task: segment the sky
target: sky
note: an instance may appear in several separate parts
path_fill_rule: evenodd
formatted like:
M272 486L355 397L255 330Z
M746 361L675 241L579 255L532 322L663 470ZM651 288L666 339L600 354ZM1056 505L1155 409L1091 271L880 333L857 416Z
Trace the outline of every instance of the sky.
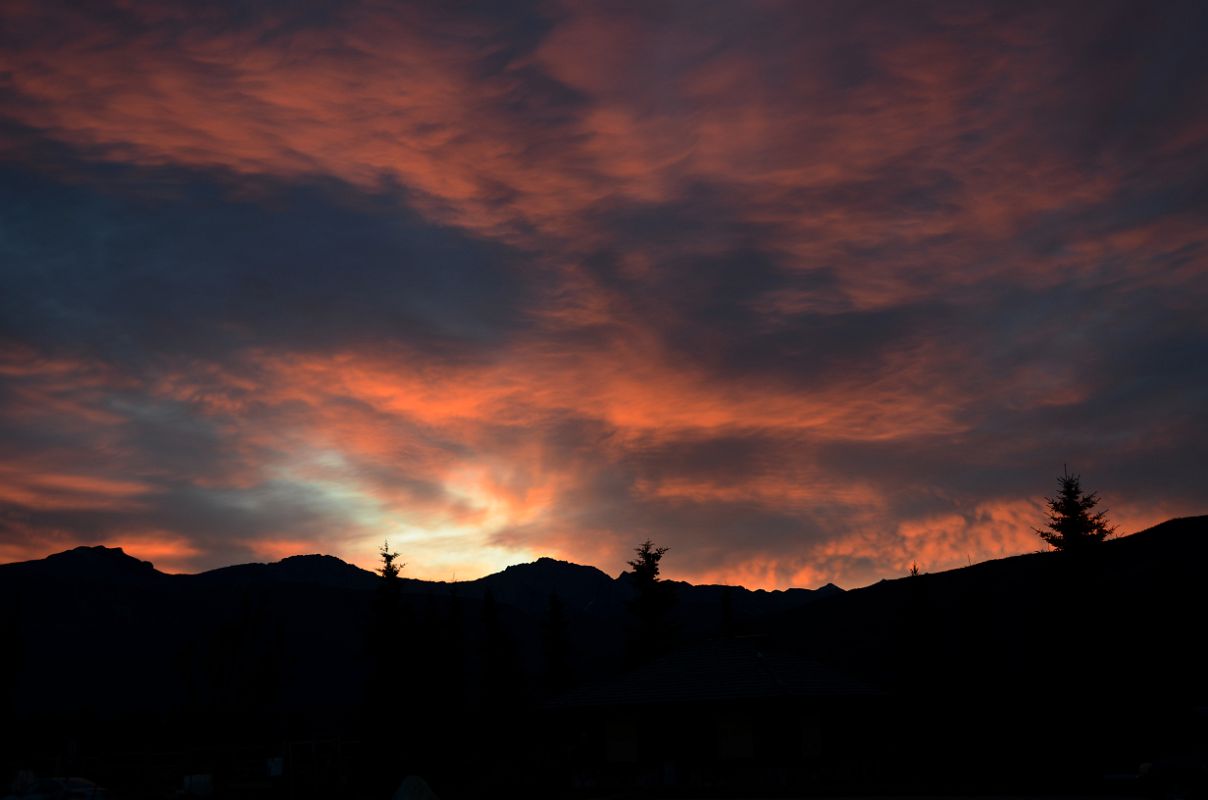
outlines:
M611 2L70 2L8 0L0 6L0 562L35 558L81 544L115 545L173 572L322 551L370 568L385 538L415 578L468 580L545 554L618 572L644 538L668 547L666 577L765 588L866 583L1040 549L1044 499L1067 463L1126 533L1172 517L1207 512L1208 382L1208 6L1203 3Z

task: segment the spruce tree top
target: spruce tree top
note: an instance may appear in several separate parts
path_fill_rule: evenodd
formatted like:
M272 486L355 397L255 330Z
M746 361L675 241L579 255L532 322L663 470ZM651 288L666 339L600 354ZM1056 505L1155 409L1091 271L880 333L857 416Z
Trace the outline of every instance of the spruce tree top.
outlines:
M1063 469L1063 475L1058 478L1060 489L1055 497L1047 498L1049 520L1044 528L1034 529L1038 535L1055 549L1061 551L1078 551L1103 541L1115 532L1115 527L1107 524L1106 510L1091 513L1100 500L1096 492L1084 493L1080 485L1080 477Z
M668 551L669 547L657 547L648 539L634 549L636 558L626 563L633 568L634 575L639 586L651 585L657 582L660 569L659 563L664 554Z
M398 579L402 568L407 564L396 564L395 561L399 555L397 552L391 552L387 540L380 549L379 553L383 563L378 574L388 582L392 582Z

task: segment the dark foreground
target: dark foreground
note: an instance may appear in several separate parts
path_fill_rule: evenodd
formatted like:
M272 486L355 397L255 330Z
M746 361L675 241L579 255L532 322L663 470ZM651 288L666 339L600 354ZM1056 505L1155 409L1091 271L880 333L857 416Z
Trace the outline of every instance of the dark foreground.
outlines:
M1202 653L1208 594L1208 518L1178 520L1114 541L1079 559L1047 552L889 582L850 592L768 593L668 584L657 596L588 568L543 561L467 585L407 583L385 590L376 577L334 560L297 560L196 576L168 576L115 551L76 551L41 561L0 567L1 686L0 797L12 787L18 797L88 797L88 783L47 782L53 776L78 776L106 789L95 797L390 798L407 775L419 775L438 797L604 797L1205 796L1208 785L1208 670Z

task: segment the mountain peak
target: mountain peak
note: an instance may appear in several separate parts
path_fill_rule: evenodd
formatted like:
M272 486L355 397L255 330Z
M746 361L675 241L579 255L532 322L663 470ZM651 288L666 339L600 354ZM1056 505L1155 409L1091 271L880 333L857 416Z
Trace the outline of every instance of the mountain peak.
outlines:
M335 556L324 554L300 554L286 557L275 563L281 566L296 567L300 566L315 567L344 568L352 565Z
M139 559L128 554L120 547L98 546L81 546L46 557L41 563L58 574L73 577L140 576L158 574L151 562Z
M376 577L373 573L346 562L336 556L320 554L293 555L272 563L251 563L218 568L201 574L202 579L209 581L244 583L263 581L286 583L316 584L353 589L364 589L372 586Z
M552 593L556 594L573 607L582 607L608 596L613 588L612 579L600 569L542 556L534 562L512 565L502 571L471 582L471 584L493 593L498 601L544 610Z
M548 580L611 581L607 574L598 568L543 556L534 561L508 566L503 571L486 576L478 580L492 583L502 579Z
M333 584L362 585L376 578L374 574L357 566L350 564L335 556L320 554L307 554L287 557L269 566L280 574L287 576L291 579Z

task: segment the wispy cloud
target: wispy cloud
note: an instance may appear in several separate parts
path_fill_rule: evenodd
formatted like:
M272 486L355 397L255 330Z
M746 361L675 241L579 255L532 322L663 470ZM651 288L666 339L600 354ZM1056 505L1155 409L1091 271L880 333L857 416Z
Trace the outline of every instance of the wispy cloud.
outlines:
M123 542L183 569L314 548L368 563L383 536L400 543L412 574L461 578L544 552L619 569L631 544L649 536L672 545L671 575L763 585L868 582L917 562L932 570L1037 547L1028 527L1054 470L1068 460L1102 490L1125 527L1204 509L1192 474L1204 448L1208 383L1196 367L1208 354L1204 217L1208 204L1208 63L1193 34L1206 21L1199 5L1034 8L981 4L545 5L507 10L360 2L242 10L134 3L103 7L10 2L0 14L0 259L1 554L38 555L77 541Z

